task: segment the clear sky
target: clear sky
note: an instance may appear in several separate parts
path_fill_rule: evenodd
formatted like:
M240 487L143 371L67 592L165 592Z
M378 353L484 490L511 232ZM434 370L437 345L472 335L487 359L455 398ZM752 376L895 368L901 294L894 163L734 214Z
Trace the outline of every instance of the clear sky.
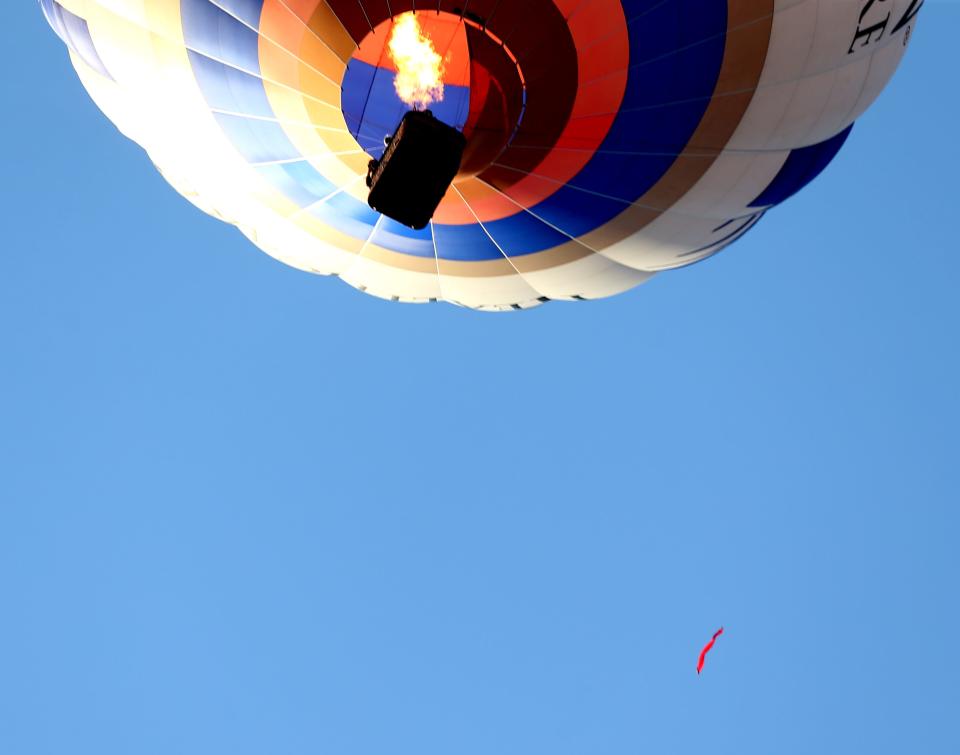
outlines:
M3 248L0 261L0 749L4 755L629 755L640 753L739 755L957 753L958 493L960 482L960 252L957 242L960 101L956 55L960 4L927 2L902 69L826 174L732 248L708 262L666 275L615 299L504 315L380 302L341 283L288 269L253 248L236 230L201 214L167 186L138 147L122 138L89 100L35 2L16 0L3 27ZM726 627L700 678L694 670L698 650L720 624Z

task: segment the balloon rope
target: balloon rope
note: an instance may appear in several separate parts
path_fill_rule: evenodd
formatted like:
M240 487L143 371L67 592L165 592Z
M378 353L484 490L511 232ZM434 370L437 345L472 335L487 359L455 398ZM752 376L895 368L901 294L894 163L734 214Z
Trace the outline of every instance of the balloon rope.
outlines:
M328 44L326 40L322 37L290 7L287 0L279 0L281 6L287 10L303 27L307 31L321 44L345 65L349 64L349 60L344 60L337 51ZM341 27L346 33L346 30L339 18L335 16Z
M590 252L599 254L599 251L590 246L580 239L572 235L538 215L530 209L522 205L514 199L493 185L478 176L477 180L488 187L524 212L530 215L544 225L566 237L571 241L589 250Z
M543 294L537 290L517 267L503 249L493 237L472 207L454 183L451 187L454 189L485 234L501 254L518 276L530 289L535 294L535 298L543 298Z
M372 227L370 234L364 242L359 250L345 270L337 273L338 277L345 280L346 278L353 270L364 256L367 249L383 222L386 216L381 214ZM366 288L361 286L360 290L365 292Z
M370 29L371 33L376 33L373 25L371 22L363 3L363 0L357 0L359 6L367 22Z
M429 222L430 231L435 257L435 261L437 273L437 282L440 298L446 301L449 301L443 290L442 274L441 274L439 257L434 224L432 218Z

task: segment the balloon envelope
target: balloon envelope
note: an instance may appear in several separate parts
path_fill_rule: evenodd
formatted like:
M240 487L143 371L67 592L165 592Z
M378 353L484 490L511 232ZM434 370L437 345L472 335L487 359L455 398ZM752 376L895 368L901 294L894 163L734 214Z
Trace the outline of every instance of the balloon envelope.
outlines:
M705 260L741 237L771 208L806 186L837 154L855 121L882 91L902 59L921 0L553 0L438 2L403 0L39 0L47 19L69 48L73 64L94 101L122 132L142 145L171 185L202 209L237 226L264 251L298 269L339 276L364 292L401 301L443 300L481 309L527 308L552 299L592 299L625 291L661 271ZM435 116L464 132L469 142L460 172L428 227L416 232L369 208L365 174L409 106L398 97L388 41L398 15L412 11L443 61L443 100L429 105Z

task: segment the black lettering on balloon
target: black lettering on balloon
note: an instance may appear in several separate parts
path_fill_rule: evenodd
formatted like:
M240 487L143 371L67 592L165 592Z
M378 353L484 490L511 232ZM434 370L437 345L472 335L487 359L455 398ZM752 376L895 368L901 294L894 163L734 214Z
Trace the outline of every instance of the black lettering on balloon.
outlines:
M871 9L876 2L886 2L886 0L868 0L868 1L861 12L858 21L858 26L862 26L864 20L867 14Z
M882 38L891 18L892 12L888 12L886 16L883 20L864 26L865 18L876 3L886 3L888 0L868 0L860 14L858 23L858 27L847 54L853 54L856 49L861 49ZM864 40L859 45L857 44L860 40Z
M914 0L904 15L891 31L891 34L895 34L902 28L912 21L923 6L924 0Z

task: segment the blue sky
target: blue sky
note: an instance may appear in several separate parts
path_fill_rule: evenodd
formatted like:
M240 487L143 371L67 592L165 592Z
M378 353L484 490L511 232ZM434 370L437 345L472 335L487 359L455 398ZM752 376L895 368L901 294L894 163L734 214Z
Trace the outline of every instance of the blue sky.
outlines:
M34 2L16 2L4 27L4 230L0 291L0 750L11 755L279 755L701 753L740 755L958 753L956 672L960 378L956 174L960 166L955 50L960 4L928 2L902 69L825 175L720 256L606 301L495 317L445 306L400 306L361 295L340 282L290 270L257 251L233 229L201 214L168 187L139 148L122 138L90 102ZM698 650L720 624L726 627L701 678L693 672Z

